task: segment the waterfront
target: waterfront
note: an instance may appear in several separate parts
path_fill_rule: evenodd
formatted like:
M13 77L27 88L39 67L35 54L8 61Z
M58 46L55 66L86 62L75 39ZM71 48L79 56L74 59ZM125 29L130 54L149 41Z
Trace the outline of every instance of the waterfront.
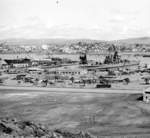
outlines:
M79 54L48 54L50 55L43 54L37 53L39 54L29 53L25 54L21 53L22 54L0 54L0 58L5 59L21 58L29 58L38 60L39 59L44 59L50 57L68 58L70 59L79 61ZM148 57L136 56L135 57L133 53L127 53L122 55L121 53L122 57L123 58L127 58L131 60L135 60L139 61L143 64L147 64L150 65L150 58ZM97 61L103 61L105 57L105 55L99 54L89 54L91 55L87 55L87 57L89 60L93 60L93 59Z
M98 70L94 70L90 73L90 68L96 69L92 64L98 64L94 62L97 62L101 64L105 61L106 55L102 55L98 54L91 55L87 54L87 58L91 65L84 68L80 68L80 63L79 54L72 54L74 55L67 54L63 54L59 55L55 54L54 55L24 54L4 54L0 55L2 60L9 59L11 60L14 59L18 62L19 61L20 63L13 67L9 65L10 67L5 68L1 70L2 75L1 78L6 78L3 81L2 85L7 86L30 87L48 87L46 88L56 87L60 88L62 87L67 88L65 87L72 88L95 88L101 79L100 76L102 76L108 80L111 84L111 89L129 89L142 90L147 87L144 82L141 78L145 76L142 72L142 68L146 63L148 67L150 62L149 58L144 58L140 56L136 57L131 54L124 54L120 53L121 57L120 60L130 59L130 61L138 61L141 69L139 71L138 63L130 69L130 67L127 66L128 64L132 66L132 62L127 63L126 65L123 63L104 65L98 65L97 68L103 68L106 70L102 71ZM20 61L24 59L24 58L28 58L29 63L26 64L24 68L24 63L22 68L18 67L22 64ZM127 78L131 79L130 80L130 84L126 85L123 80ZM52 65L56 61L57 66L56 67ZM116 71L112 70L114 65ZM34 62L37 62L35 67ZM67 66L63 65L65 64L67 63ZM106 81L103 78L102 81ZM66 58L67 60L62 61ZM57 60L53 62L52 60ZM123 65L121 66L118 65ZM143 71L146 72L148 71ZM128 71L127 68L128 67Z

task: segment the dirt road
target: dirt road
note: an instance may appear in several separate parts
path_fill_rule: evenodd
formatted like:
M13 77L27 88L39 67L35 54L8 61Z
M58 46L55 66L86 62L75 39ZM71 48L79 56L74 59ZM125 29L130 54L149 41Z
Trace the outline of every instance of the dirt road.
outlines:
M38 91L43 92L41 91L46 92L53 92L53 93L57 92L61 93L59 92L64 93L86 93L101 94L105 93L108 94L116 94L114 93L118 94L122 93L123 94L135 94L139 93L139 94L143 92L141 90L125 89L93 89L77 88L52 88L36 87L20 87L4 86L0 86L0 92L3 92L3 90L13 90L10 92L14 92L20 90L21 92L21 90L25 91L40 92Z

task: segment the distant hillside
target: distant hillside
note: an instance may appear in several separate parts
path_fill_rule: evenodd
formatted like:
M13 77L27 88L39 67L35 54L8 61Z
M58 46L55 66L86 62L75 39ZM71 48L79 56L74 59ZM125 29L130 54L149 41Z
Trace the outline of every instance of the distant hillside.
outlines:
M4 42L9 45L35 45L50 44L55 44L59 45L70 44L80 42L92 43L95 42L100 42L100 41L88 39L8 39L4 40L0 40L0 42Z
M67 45L74 43L83 42L88 43L103 42L107 42L117 44L121 43L132 44L138 44L136 43L143 44L150 44L150 37L140 37L138 38L134 38L124 39L112 41L103 41L99 40L85 39L56 39L58 38L54 39L10 39L0 40L0 44L2 42L4 42L9 45L35 45L50 44L55 44L60 45L69 44Z
M150 44L150 37L141 37L137 38L134 38L124 39L113 41L112 42L116 43L120 43L133 44Z

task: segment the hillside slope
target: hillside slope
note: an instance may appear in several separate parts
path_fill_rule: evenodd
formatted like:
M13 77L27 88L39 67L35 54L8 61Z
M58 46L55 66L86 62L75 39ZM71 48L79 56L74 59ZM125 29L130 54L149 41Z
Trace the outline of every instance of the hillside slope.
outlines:
M150 37L141 37L137 38L134 38L124 39L113 41L112 42L116 43L120 43L133 44L150 44Z

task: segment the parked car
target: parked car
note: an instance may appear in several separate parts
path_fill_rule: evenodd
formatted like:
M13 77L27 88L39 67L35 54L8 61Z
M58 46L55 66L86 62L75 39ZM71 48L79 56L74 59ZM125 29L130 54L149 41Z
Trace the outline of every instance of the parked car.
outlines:
M111 88L111 84L103 82L99 82L101 83L96 84L96 88Z

